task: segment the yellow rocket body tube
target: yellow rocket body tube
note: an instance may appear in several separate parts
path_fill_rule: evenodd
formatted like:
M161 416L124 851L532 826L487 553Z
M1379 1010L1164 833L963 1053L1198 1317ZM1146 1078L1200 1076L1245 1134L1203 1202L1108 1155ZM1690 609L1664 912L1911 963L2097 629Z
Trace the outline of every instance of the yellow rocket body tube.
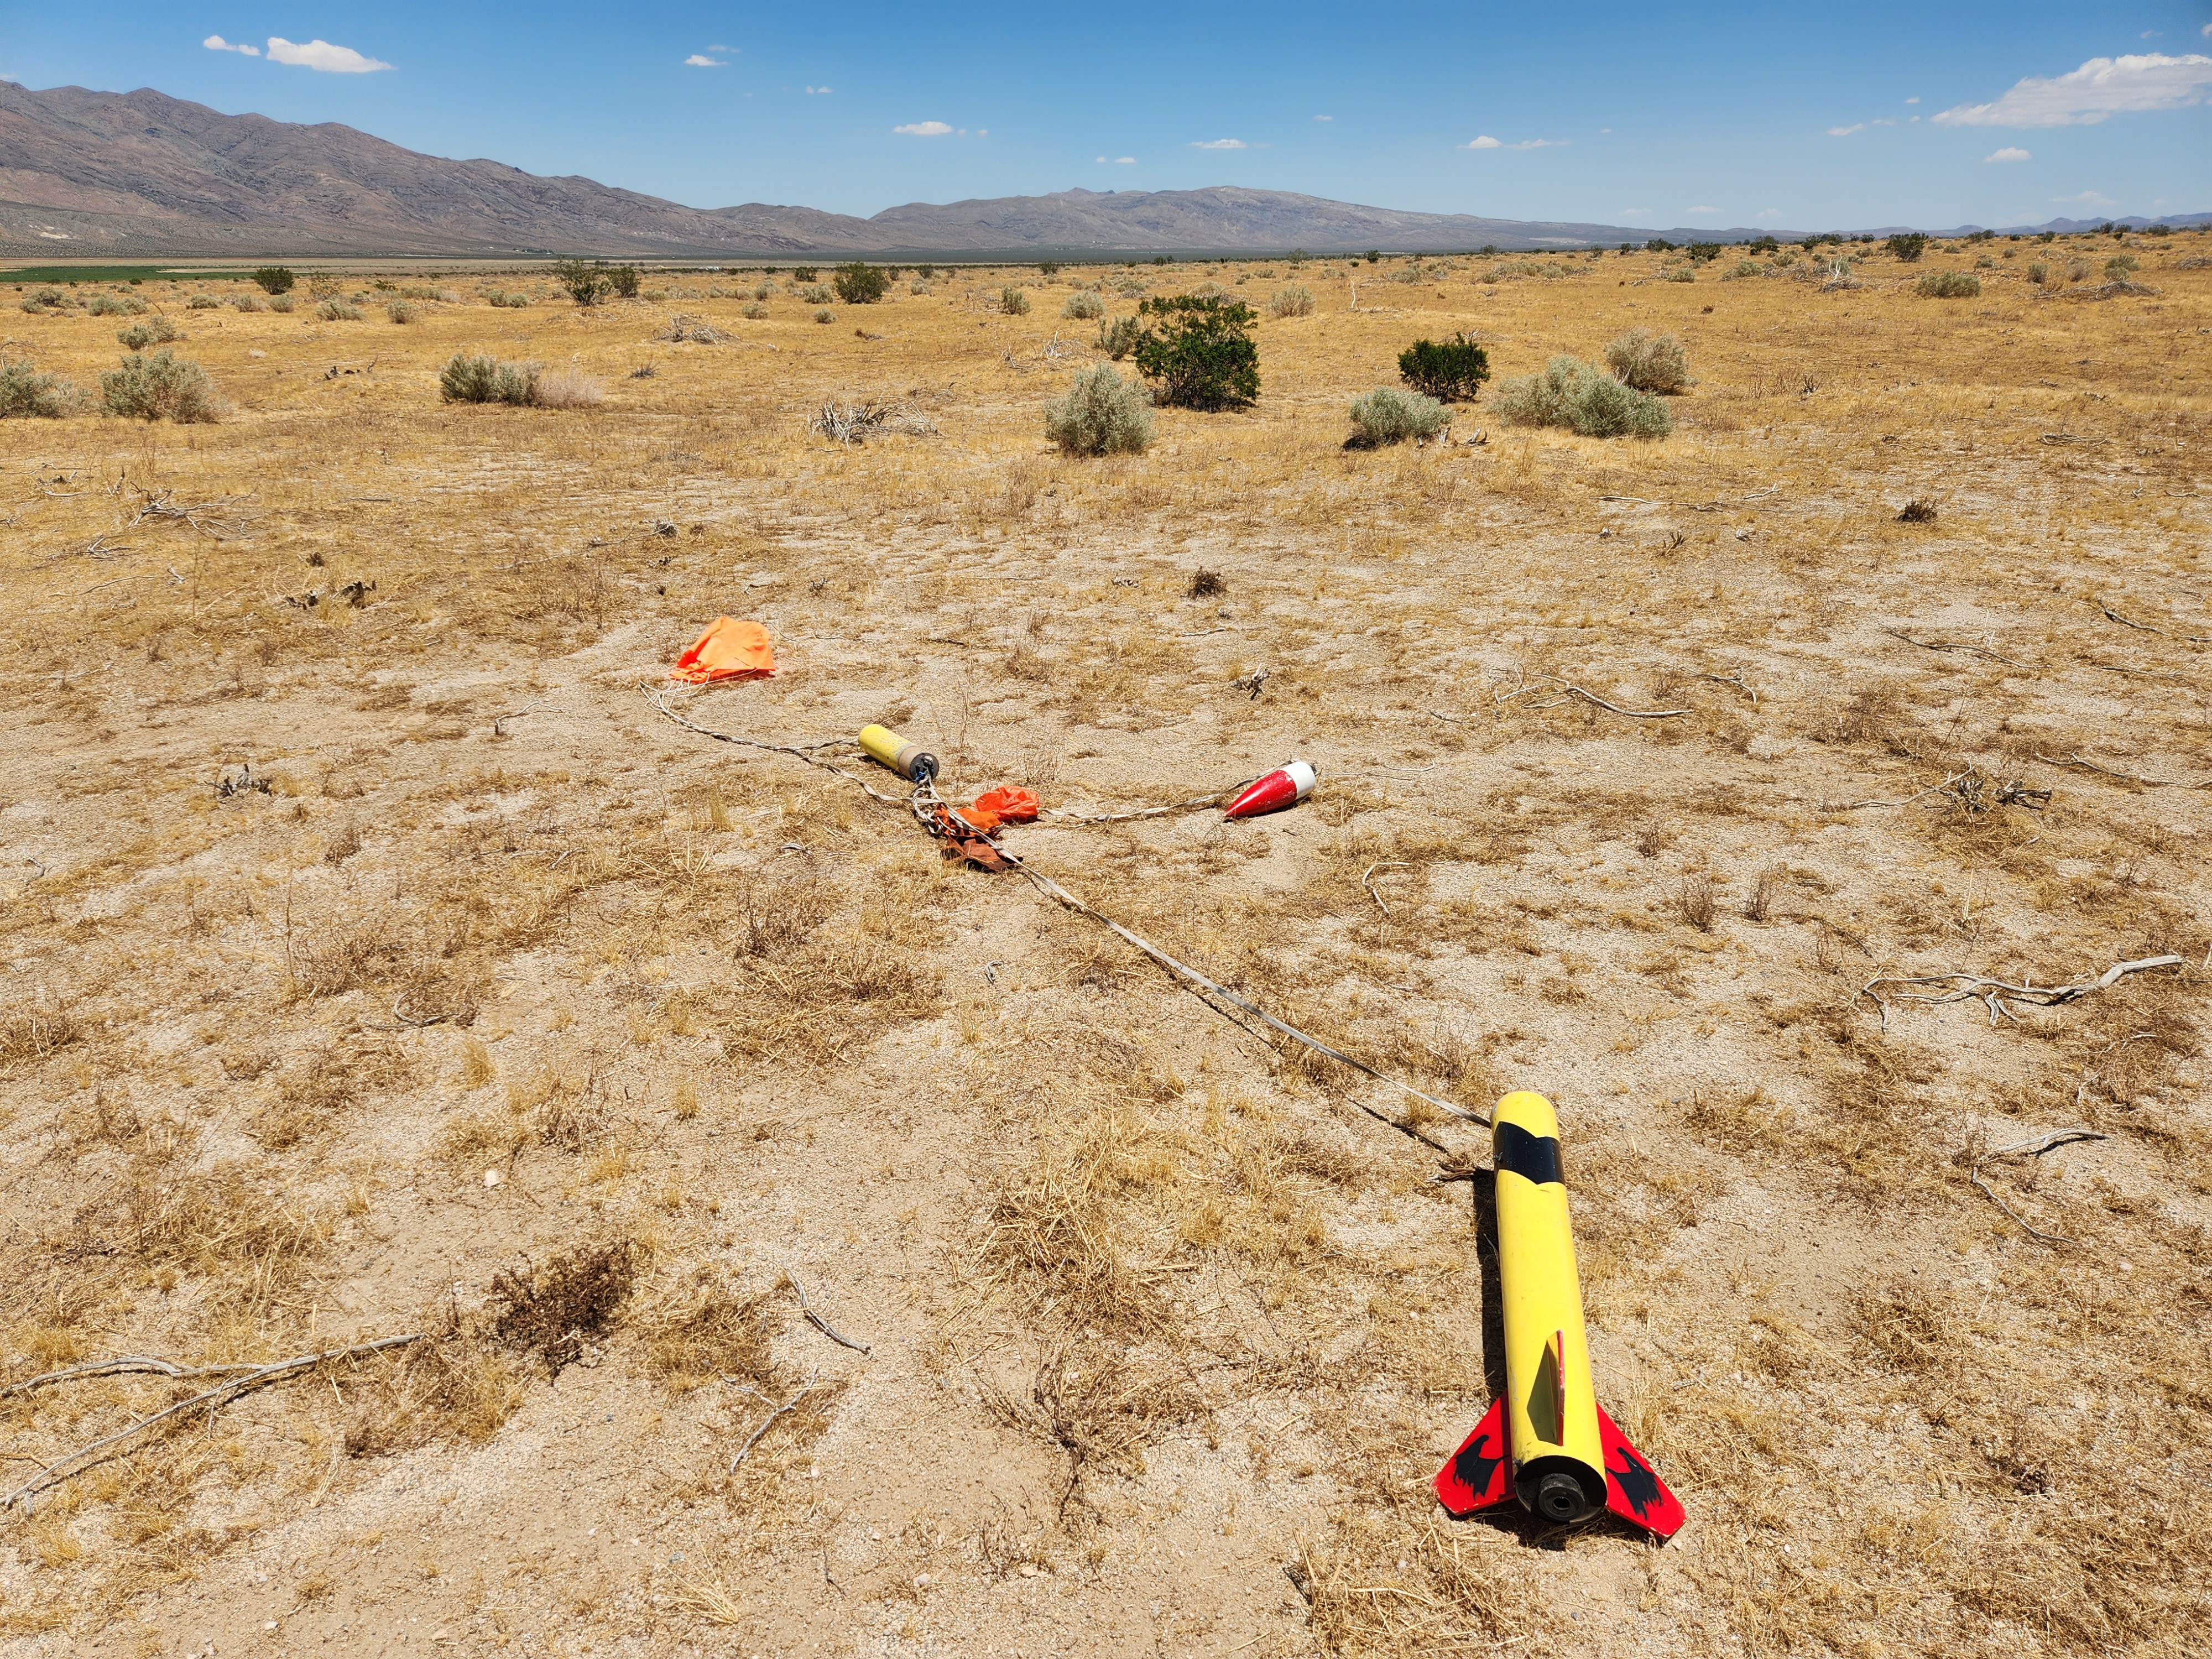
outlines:
M1507 1379L1507 1424L1516 1493L1527 1509L1559 1522L1578 1522L1606 1505L1607 1478L1554 1110L1544 1096L1519 1091L1498 1102L1492 1119L1496 1211Z
M872 724L861 729L858 740L865 753L911 781L935 776L940 769L937 757L883 726Z

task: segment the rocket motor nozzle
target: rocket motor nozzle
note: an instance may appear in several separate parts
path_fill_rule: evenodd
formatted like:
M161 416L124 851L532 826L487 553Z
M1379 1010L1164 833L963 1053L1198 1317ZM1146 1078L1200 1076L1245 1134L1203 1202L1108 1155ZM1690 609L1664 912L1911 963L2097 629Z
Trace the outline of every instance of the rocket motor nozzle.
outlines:
M1553 1473L1544 1476L1536 1485L1534 1510L1557 1524L1570 1524L1581 1521L1595 1510L1589 1504L1581 1482L1565 1473Z

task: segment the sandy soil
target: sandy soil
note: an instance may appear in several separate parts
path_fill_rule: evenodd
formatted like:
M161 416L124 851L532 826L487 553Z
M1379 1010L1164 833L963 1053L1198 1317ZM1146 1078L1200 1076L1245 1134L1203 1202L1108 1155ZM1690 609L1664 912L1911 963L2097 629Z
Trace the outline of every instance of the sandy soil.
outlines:
M2181 237L2138 240L2138 295L2024 280L2030 260L2104 262L2109 242L1939 246L1918 269L1863 257L1855 289L1639 254L1601 259L946 273L817 325L790 275L655 275L653 297L580 312L514 275L393 276L355 320L186 307L216 281L142 286L227 400L210 424L5 420L8 756L0 772L0 1365L13 1381L118 1355L241 1364L422 1333L171 1419L0 1517L0 1653L1022 1654L2185 1654L2205 1647L2212 1534L2185 1497L2212 1478L2212 1158L2197 1021L2207 963L2206 455L2212 276ZM1234 824L1210 808L1011 830L1006 844L1100 911L1389 1077L1473 1108L1534 1087L1559 1107L1601 1398L1689 1507L1676 1540L1442 1515L1426 1485L1498 1382L1484 1133L1209 1004L1020 878L949 866L903 809L790 753L714 742L709 731L804 746L887 720L945 757L949 795L1023 781L1060 812L1106 815L1186 800L1300 755L1323 781L1295 812ZM1506 377L1635 325L1679 332L1699 380L1651 444L1504 428L1477 402L1442 445L1348 453L1343 410L1414 337L1471 329ZM1261 322L1261 402L1238 416L1164 410L1149 455L1080 461L1043 447L1041 406L1093 352L1066 299L1101 283L1112 314L1212 279L1255 301L1302 281L1316 313ZM220 1377L75 1376L0 1397L8 1486ZM595 408L447 405L437 370L459 348L576 368L605 386ZM770 627L777 678L652 701L678 651L721 613ZM4 354L92 386L133 316L92 316L9 312ZM2063 1003L1911 1000L1923 974L2060 987L2166 953L2184 959ZM823 399L889 398L930 428L843 448L805 430ZM1979 299L1919 299L1914 277L1985 255ZM819 757L898 793L848 746Z

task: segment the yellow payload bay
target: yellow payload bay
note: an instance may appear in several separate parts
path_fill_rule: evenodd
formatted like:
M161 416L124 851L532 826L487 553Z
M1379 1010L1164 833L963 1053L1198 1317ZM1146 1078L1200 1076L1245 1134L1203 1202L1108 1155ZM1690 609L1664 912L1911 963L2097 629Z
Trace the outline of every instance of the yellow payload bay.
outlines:
M1522 1091L1500 1099L1492 1114L1495 1204L1507 1384L1476 1428L1434 1480L1439 1500L1456 1516L1515 1499L1531 1513L1560 1525L1579 1523L1607 1509L1664 1539L1680 1528L1685 1517L1680 1504L1595 1401L1554 1108L1543 1096Z

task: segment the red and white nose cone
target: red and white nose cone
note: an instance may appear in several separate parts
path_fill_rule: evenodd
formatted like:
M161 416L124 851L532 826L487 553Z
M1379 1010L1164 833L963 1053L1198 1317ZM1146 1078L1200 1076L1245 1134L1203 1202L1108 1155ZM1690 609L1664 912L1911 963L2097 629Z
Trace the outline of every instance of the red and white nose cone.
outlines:
M1312 791L1318 779L1315 769L1305 762L1294 760L1254 781L1229 804L1224 811L1224 818L1232 819L1256 816L1282 810L1304 799Z

